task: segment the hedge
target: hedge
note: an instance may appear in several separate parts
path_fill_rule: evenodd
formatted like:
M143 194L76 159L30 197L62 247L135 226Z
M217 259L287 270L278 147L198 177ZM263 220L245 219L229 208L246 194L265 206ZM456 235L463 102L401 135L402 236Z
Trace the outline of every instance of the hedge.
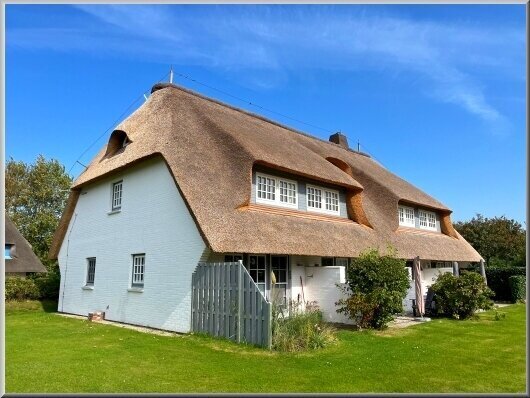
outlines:
M517 275L513 275L508 278L511 292L511 299L513 303L515 303L524 300L526 297L526 278L523 276Z
M40 298L40 293L39 289L34 280L28 278L12 277L7 277L5 280L5 300L34 300Z
M526 267L486 267L486 274L488 286L493 290L495 294L494 299L498 301L512 301L512 295L509 280L510 276L521 276L526 277Z

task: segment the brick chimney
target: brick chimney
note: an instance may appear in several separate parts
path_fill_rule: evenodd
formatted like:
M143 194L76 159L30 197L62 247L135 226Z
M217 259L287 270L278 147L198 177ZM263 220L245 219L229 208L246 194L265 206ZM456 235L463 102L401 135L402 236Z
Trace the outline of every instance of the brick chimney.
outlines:
M337 132L329 137L329 141L341 146L347 149L349 149L349 146L347 141L347 137L340 132Z

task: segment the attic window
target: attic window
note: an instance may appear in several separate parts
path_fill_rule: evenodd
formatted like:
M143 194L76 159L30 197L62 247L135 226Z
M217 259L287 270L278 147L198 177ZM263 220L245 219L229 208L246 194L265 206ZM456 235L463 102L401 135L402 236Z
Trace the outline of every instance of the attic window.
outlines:
M427 211L421 210L419 210L419 227L423 229L436 230L436 218L435 213Z
M120 153L124 151L127 146L132 142L128 136L124 131L120 130L115 130L111 135L108 143L106 152L104 157L110 157Z
M5 260L12 259L12 247L15 245L11 244L5 244L5 253L4 258Z
M399 224L403 226L414 227L415 225L415 220L414 209L410 207L403 206L399 206Z

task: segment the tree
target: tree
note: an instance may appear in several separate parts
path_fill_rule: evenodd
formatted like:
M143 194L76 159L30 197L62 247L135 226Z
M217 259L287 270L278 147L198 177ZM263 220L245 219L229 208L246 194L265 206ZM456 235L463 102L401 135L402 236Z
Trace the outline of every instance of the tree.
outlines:
M5 196L6 212L22 234L32 246L35 253L50 271L55 271L57 267L55 262L47 258L52 239L67 200L72 180L65 170L64 166L54 159L47 160L40 154L32 165L21 161L16 161L11 158L6 164L5 179Z
M339 308L337 313L343 313L356 322L358 327L369 327L379 329L386 327L387 323L392 320L394 314L402 312L403 308L403 302L410 284L405 260L397 258L395 249L389 248L386 254L380 254L378 249L370 249L360 254L358 258L353 259L347 271L348 280L346 288L339 287L347 297L339 300L336 304Z
M508 219L504 216L491 218L487 218L478 214L469 221L454 223L455 228L484 258L487 265L499 266L525 266L526 258L526 231L519 222L512 219Z

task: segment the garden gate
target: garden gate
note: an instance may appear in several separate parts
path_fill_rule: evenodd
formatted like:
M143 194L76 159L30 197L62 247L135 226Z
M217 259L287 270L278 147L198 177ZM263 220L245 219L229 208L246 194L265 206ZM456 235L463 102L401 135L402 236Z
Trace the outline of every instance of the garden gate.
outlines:
M223 337L238 342L244 342L264 347L271 349L272 305L263 295L240 260L239 262L212 263L199 263L192 276L192 331L206 333L216 337Z

